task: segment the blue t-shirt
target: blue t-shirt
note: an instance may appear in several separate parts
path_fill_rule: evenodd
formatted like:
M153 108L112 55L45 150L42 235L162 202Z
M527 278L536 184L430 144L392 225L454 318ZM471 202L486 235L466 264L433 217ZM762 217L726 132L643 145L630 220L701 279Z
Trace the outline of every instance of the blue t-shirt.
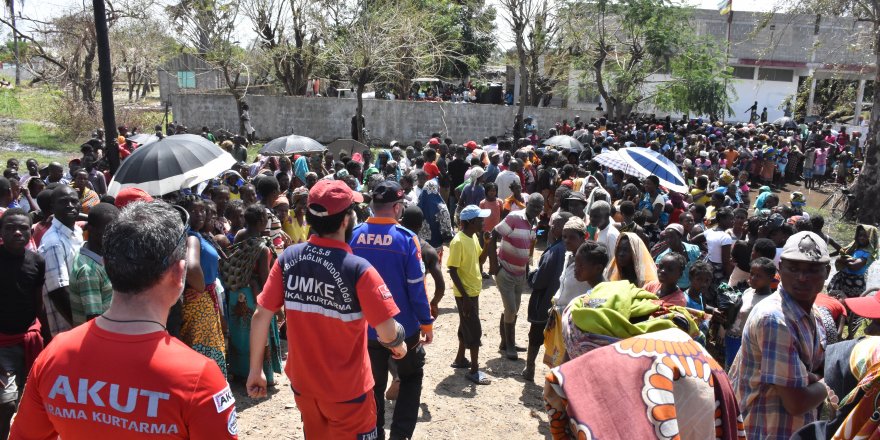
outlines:
M859 249L853 253L852 257L855 259L861 259L866 261L866 264L859 270L855 271L848 269L844 269L844 272L849 274L856 275L864 275L871 264L873 260L871 254L867 251Z
M194 231L188 229L187 234L198 238L200 243L200 264L203 272L205 284L208 285L213 284L217 278L219 273L219 254L212 244L200 234Z
M699 246L687 243L682 243L685 249L685 256L687 260L686 266L677 284L680 289L686 290L690 287L689 272L692 265L699 259L701 252ZM655 262L659 264L662 257L671 252L671 249L666 249L656 257Z

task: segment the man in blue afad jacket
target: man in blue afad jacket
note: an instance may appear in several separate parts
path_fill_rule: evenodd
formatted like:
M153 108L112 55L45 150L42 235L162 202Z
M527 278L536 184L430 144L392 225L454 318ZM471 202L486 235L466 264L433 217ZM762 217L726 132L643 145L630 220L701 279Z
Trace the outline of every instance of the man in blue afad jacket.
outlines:
M389 439L407 439L412 437L419 411L425 353L422 346L430 343L433 338L432 325L433 321L424 282L424 269L418 237L415 233L397 224L404 210L404 192L397 182L385 181L376 186L372 193L371 209L374 215L355 229L350 244L354 254L367 260L375 267L389 288L400 311L395 320L403 325L406 332L407 356L398 360L389 359L391 352L379 343L374 329L370 328L368 346L375 386L374 390L377 407L377 425L380 440L384 440L384 403L383 394L387 384L390 362L395 363L400 382L399 398L394 410Z

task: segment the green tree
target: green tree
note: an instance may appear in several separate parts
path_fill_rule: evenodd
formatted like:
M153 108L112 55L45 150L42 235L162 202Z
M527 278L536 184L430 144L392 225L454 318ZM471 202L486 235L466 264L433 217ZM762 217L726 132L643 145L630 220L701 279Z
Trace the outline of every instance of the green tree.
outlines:
M683 52L674 56L671 60L671 80L663 83L658 86L653 100L655 107L662 110L680 112L684 114L707 115L717 119L734 113L729 104L735 92L731 81L731 75L724 61L724 53L712 44L686 45Z
M458 56L442 61L438 74L447 78L468 78L490 58L496 46L494 35L494 20L497 13L492 5L487 6L485 0L415 0L412 5L421 11L426 21L422 24L446 50Z
M576 0L567 6L564 16L568 18L564 35L574 54L574 66L584 72L584 78L595 82L599 93L607 105L608 117L617 118L627 115L639 104L651 99L652 95L644 86L648 77L655 74L667 73L672 70L672 60L680 54L689 52L688 46L704 44L692 35L689 9L679 6L668 0L626 0L618 1L602 0L596 1Z

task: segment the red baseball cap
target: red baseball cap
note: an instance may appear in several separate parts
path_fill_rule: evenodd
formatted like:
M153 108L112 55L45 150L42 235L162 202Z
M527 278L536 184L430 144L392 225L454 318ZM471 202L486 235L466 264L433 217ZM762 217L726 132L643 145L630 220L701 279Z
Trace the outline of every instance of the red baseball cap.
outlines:
M313 186L309 192L307 205L310 213L316 216L323 217L337 214L344 211L354 203L360 203L364 200L362 194L351 190L344 181L338 180L321 179Z
M430 145L439 145L440 143L439 139L435 138L431 138L428 143Z
M464 146L470 150L473 150L477 148L478 146L476 142L472 140L465 143Z
M130 187L120 190L114 200L114 205L119 209L121 209L127 205L136 201L152 202L154 199L146 192L139 188Z
M880 319L880 296L875 293L868 296L849 298L845 299L844 301L846 305L852 312L861 317L871 319Z

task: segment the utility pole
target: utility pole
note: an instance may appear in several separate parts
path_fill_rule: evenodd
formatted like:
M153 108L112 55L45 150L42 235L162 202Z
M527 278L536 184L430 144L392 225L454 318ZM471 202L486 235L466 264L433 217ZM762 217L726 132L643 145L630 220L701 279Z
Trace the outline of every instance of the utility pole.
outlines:
M113 90L109 37L104 0L93 0L93 4L99 65L99 77L101 96L102 115L105 129L105 149L109 162L111 175L117 171L120 162L118 146L116 143L117 131L114 111Z

